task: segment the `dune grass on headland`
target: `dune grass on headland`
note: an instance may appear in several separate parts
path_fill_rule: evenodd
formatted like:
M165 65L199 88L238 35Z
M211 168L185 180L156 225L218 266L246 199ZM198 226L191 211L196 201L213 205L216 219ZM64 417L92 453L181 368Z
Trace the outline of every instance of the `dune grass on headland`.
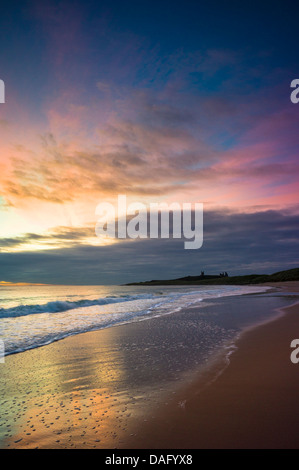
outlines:
M125 285L241 285L256 284L277 282L298 281L299 279L299 268L289 269L291 270L280 271L269 275L267 274L255 274L239 276L205 275L205 274L197 276L190 276L169 280L155 280L131 283Z

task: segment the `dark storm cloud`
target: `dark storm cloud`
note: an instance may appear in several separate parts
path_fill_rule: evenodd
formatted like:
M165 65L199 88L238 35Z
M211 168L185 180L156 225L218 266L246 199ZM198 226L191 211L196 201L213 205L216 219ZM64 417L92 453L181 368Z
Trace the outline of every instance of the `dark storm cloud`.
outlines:
M207 273L218 273L224 270L230 274L269 273L284 269L295 267L299 264L299 243L298 239L299 219L298 214L290 212L268 211L246 214L232 214L214 211L204 214L204 246L198 250L184 250L183 240L161 239L128 240L108 246L95 246L79 245L66 249L42 251L36 252L0 253L0 280L76 284L107 284L122 283L159 278L164 279L198 274L202 269ZM74 238L80 234L74 234Z
M0 253L2 249L8 248L19 247L23 245L25 250L26 245L33 243L42 243L53 244L57 245L57 240L64 241L71 243L77 244L81 241L89 237L94 235L94 227L76 228L75 229L68 227L56 227L49 233L43 235L32 233L27 233L21 236L14 237L0 238Z

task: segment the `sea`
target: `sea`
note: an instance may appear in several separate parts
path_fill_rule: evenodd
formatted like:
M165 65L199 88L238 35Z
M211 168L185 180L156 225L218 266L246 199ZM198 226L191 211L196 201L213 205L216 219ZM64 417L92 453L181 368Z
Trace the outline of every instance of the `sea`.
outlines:
M168 316L171 321L171 315L182 310L196 307L196 326L199 339L202 334L209 345L209 334L214 345L218 334L220 343L232 337L232 332L237 333L254 323L261 322L274 313L280 305L268 292L270 288L263 286L117 286L100 286L26 285L22 286L0 286L0 340L4 350L4 355L10 355L46 345L72 335L134 322L149 321L154 318ZM263 296L265 305L270 307L254 310L241 308L233 315L223 311L216 316L215 309L206 309L207 303L228 297L245 296Z

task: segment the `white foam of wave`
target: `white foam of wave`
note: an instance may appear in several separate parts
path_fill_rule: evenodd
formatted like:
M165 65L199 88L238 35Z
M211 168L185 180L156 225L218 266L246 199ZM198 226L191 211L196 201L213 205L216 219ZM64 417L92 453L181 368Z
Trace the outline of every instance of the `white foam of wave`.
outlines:
M152 292L132 295L128 294L127 297L112 297L104 299L99 299L95 302L90 300L82 306L65 310L54 311L30 312L30 305L26 314L1 318L2 339L4 339L6 355L45 345L72 335L136 321L147 320L153 318L170 314L200 303L207 299L227 296L248 294L267 291L267 287L232 286L214 287L208 288L199 288L195 290L185 292L175 290L171 292L162 290L158 296ZM61 300L59 306L64 306ZM49 307L50 302L45 305ZM79 301L74 304L79 305Z

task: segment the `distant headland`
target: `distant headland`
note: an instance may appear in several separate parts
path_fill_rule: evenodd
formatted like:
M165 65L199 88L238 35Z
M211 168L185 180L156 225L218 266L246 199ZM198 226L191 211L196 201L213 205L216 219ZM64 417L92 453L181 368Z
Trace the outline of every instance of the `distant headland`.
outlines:
M299 281L299 268L295 268L289 270L281 271L271 274L256 274L237 276L230 276L226 271L217 275L207 275L202 271L200 275L196 276L188 276L180 278L167 280L153 280L141 282L137 282L126 284L124 285L242 285L278 282L295 281Z

